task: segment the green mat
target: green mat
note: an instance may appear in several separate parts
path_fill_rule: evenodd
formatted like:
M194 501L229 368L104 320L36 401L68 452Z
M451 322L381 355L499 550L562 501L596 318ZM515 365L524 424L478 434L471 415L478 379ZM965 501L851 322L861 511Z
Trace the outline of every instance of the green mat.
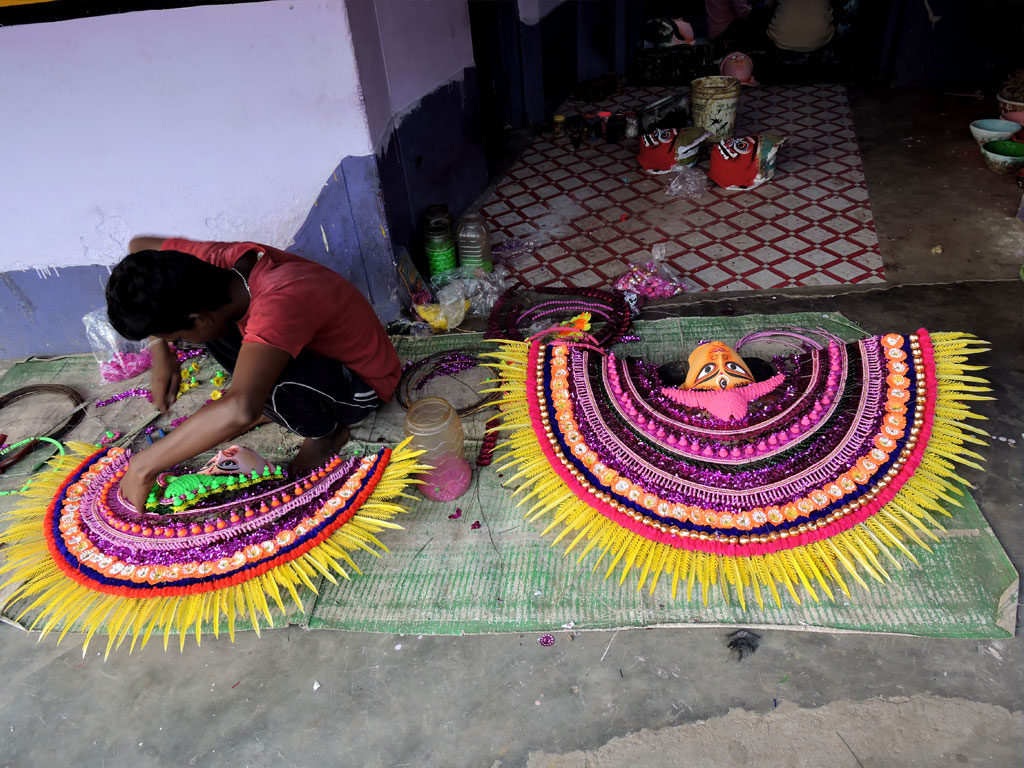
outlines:
M908 562L885 584L870 582L870 593L851 581L852 600L837 592L836 602L795 604L786 596L781 607L728 604L717 591L709 592L707 607L696 591L688 602L684 582L673 600L671 579L661 579L654 592L636 590L639 573L633 570L623 583L590 570L596 556L579 563L539 535L541 526L527 523L509 501L496 465L476 472L468 493L455 502L439 503L420 500L410 505L410 513L395 520L406 528L381 535L390 553L379 559L360 551L353 557L364 573L336 586L321 580L319 595L305 600L304 612L289 604L289 616L276 616L275 626L291 623L311 628L450 635L472 633L602 629L663 626L734 625L837 631L887 632L940 637L1005 638L1013 635L1018 575L972 499L956 510L931 554L918 551L921 568ZM754 330L782 326L826 329L849 341L864 335L860 328L835 314L804 313L795 315L668 319L636 325L640 339L615 351L661 362L681 358L700 340L719 338L728 342ZM401 440L403 411L392 404L356 430L352 450L366 451ZM395 345L403 359L418 359L441 349L458 349L481 341L477 333L421 339L398 338ZM54 361L19 364L0 383L0 392L53 374ZM475 458L488 412L466 419L466 458ZM440 378L429 385L425 393L465 397L465 387ZM245 443L272 456L276 432L262 431ZM108 412L137 423L147 418L145 404L126 401L122 413ZM76 368L66 363L61 370L66 377ZM459 376L470 381L474 371Z
M707 608L696 591L688 603L683 582L674 601L669 578L660 580L654 593L636 590L640 571L632 571L621 586L617 574L605 581L603 568L593 574L594 552L579 564L574 553L563 557L564 542L554 547L507 502L508 493L493 468L478 472L467 494L453 503L418 502L407 517L396 520L407 529L384 539L391 553L381 562L368 565L363 557L364 575L340 586L324 585L307 624L313 628L349 629L399 633L450 634L515 631L549 631L568 626L578 630L704 624L731 624L889 632L941 637L1012 637L1017 574L973 501L958 512L931 554L918 552L922 567L907 563L889 584L871 583L870 594L851 581L851 600L838 591L835 604L819 593L821 604L809 601L798 607L784 594L781 608L772 603L757 609L749 590L747 610L725 603L720 592L709 592ZM476 452L480 443L467 443L467 451Z
M476 472L468 493L453 503L418 502L402 523L407 529L385 539L391 554L353 583L324 588L309 618L309 627L404 633L445 634L516 631L549 631L571 626L574 630L661 626L737 624L775 627L900 633L941 637L1007 637L1013 634L1018 575L972 499L966 498L931 553L920 552L921 568L909 562L885 584L872 583L870 593L852 583L852 600L839 592L835 602L795 604L784 598L783 607L727 604L719 592L709 593L707 607L697 593L687 602L684 583L673 601L671 579L662 579L654 592L636 590L639 572L633 571L623 583L590 570L596 556L578 563L575 554L563 557L563 543L555 547L539 535L542 526L525 523L493 466ZM866 334L857 326L836 314L803 313L794 315L667 319L636 325L639 341L619 346L617 352L661 362L682 358L700 341L719 338L728 342L754 330L783 326L824 329L850 341ZM396 345L403 359L417 359L442 349L452 349L479 341L479 335L399 340ZM470 423L467 433L479 438L481 418ZM480 442L467 442L467 457L475 457Z

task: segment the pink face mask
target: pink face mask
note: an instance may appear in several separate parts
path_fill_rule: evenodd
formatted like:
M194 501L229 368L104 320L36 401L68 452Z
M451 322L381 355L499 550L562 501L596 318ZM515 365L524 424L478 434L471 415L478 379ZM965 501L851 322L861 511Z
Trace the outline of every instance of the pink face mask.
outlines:
M198 474L218 475L223 474L242 474L251 475L253 471L262 473L265 468L272 467L269 463L249 448L238 445L232 445L231 447L221 450L210 460Z

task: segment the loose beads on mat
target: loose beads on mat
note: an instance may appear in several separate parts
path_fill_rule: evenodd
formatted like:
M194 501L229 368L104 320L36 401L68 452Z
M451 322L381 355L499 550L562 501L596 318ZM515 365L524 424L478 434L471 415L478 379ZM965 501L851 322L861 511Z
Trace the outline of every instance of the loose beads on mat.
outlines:
M192 358L207 354L205 350L201 348L193 348L182 350L174 348L178 362L182 363Z
M107 430L104 435L101 439L100 444L105 446L114 442L122 436L122 432L115 430Z

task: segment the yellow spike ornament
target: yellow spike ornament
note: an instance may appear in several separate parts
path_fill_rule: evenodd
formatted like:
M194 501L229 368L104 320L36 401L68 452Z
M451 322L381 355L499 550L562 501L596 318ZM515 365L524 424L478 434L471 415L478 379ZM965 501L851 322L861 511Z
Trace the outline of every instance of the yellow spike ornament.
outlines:
M405 509L393 501L418 481L414 476L424 469L406 443L365 457L335 458L308 476L291 481L272 473L208 478L205 484L155 510L151 504L141 513L121 502L117 488L131 454L120 448L70 444L71 453L53 459L51 468L22 490L20 505L4 515L0 544L4 546L0 591L10 590L2 606L42 633L80 631L85 633L84 651L97 631L108 635L107 654L131 635L130 647L144 646L154 631L161 632L166 649L171 633L178 633L180 648L191 631L199 644L204 630L218 636L225 624L232 641L238 620L248 621L258 634L262 623L272 626L271 604L286 614L284 595L302 609L302 592L316 592L315 580L322 576L333 583L360 570L349 553L359 548L377 556L385 548L375 535L383 530L401 527L389 520Z
M849 583L884 582L905 558L917 562L913 548L926 550L941 526L934 518L965 492L954 465L976 466L981 457L968 447L986 433L964 420L982 418L970 412L968 401L988 398L986 385L964 361L987 346L970 335L950 333L872 336L850 344L820 332L801 334L787 328L784 341L799 340L797 353L775 357L776 373L736 408L715 398L742 396L743 387L683 396L663 384L654 365L572 341L539 342L497 341L498 349L485 355L495 372L502 429L509 437L496 451L495 465L513 473L504 483L554 537L610 575L640 569L637 588L654 590L661 575L670 576L673 598L684 581L687 600L696 591L706 603L713 588L744 606L789 594L794 601L833 599L837 590L849 596ZM771 331L741 339L771 338Z

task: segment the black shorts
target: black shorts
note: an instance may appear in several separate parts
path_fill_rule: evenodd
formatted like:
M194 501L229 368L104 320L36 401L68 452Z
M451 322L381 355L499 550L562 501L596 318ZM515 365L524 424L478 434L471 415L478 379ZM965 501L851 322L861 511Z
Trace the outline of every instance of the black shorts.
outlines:
M340 361L303 350L298 356L289 362L274 385L263 412L271 419L300 436L311 438L325 437L334 433L338 428L356 423L380 407L382 403L375 391ZM206 343L208 351L226 371L233 372L240 351L242 340L240 333L235 328L233 334Z

